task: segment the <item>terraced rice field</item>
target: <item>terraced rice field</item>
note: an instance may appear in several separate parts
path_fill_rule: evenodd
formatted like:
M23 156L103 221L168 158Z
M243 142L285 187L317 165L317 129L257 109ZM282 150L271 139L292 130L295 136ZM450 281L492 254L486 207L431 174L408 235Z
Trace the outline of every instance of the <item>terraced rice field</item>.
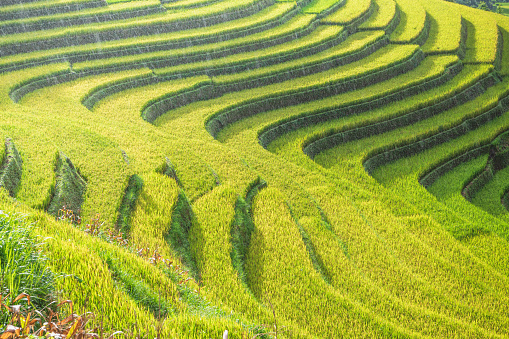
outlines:
M0 135L6 146L0 150L0 210L23 212L42 238L51 269L62 277L56 280L62 299L72 299L76 308L100 314L105 331L140 332L140 337L221 338L227 329L229 338L275 337L282 338L454 338L508 338L509 330L509 18L440 0L172 0L4 0L0 5ZM56 220L64 208L82 219L81 225ZM102 237L91 226L100 224Z

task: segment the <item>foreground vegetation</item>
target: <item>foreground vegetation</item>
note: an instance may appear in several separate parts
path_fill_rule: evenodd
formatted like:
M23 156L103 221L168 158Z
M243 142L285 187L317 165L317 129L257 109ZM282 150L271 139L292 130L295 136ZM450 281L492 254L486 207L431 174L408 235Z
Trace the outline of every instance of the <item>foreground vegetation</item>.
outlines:
M23 301L23 316L52 304L49 309L75 321L59 333L70 337L80 331L140 338L221 338L227 329L229 338L445 337L509 337L509 238L508 131L509 18L441 0L324 0L302 1L245 0L239 1L180 0L176 1L6 0L0 6L0 137L6 144L0 148L0 227L2 282L2 303ZM35 333L5 311L1 322ZM27 272L11 271L24 266Z

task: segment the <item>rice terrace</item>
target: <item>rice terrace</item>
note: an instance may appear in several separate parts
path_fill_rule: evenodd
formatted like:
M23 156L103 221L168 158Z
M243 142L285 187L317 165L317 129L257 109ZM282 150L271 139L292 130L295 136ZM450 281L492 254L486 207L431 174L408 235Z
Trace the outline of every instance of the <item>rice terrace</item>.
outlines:
M441 0L0 0L0 187L0 338L436 338L509 338L509 16Z

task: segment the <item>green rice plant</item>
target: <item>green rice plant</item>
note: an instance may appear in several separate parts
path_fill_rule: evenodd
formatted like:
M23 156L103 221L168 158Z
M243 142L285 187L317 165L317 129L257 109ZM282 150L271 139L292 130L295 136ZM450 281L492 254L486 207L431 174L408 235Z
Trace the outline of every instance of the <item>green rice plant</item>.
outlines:
M63 7L68 10L71 10L77 8L82 8L100 6L104 6L104 3L100 4L98 1L82 0L49 0L45 1L36 1L26 2L20 3L15 1L13 4L5 3L0 6L0 13L3 14L15 15L18 12L33 12L38 11L45 12L49 9L51 11L60 10L64 10L60 8Z
M325 169L301 152L307 138L388 121L454 98L467 89L474 92L495 78L492 63L460 66L457 55L424 56L416 46L387 46L382 30L354 34L332 53L292 60L293 64L273 65L265 80L248 71L236 78L261 87L227 93L220 97L200 97L177 105L155 119L153 124L142 121L142 108L201 81L208 86L221 86L218 78L194 77L129 88L146 80L135 77L147 70L92 75L26 92L17 105L7 98L11 87L59 70L42 67L0 74L0 110L6 123L0 126L0 137L10 137L23 152L23 171L17 196L19 210L31 213L31 220L39 220L36 233L48 238L45 251L54 270L67 276L56 284L65 299L76 300L77 309L90 304L94 313L103 308L105 328L124 329L134 337L144 330L130 330L133 324L158 324L160 331L149 327L145 336L205 338L221 336L226 328L232 337L249 337L260 332L257 324L273 322L272 310L263 305L274 304L279 334L291 337L455 337L506 337L509 333L507 267L506 222L468 203L458 191L447 205L437 200L417 182L420 178L445 160L471 149L478 141L485 142L508 126L501 120L469 136L473 139L430 150L427 160L410 157L411 170L389 168L396 179L381 185L363 170L362 159L371 149L398 142L396 131L407 141L461 120L461 108L480 113L505 92L506 83L490 88L483 98L448 113L455 116L413 123L405 128L353 143L344 143L332 153ZM82 210L83 219L100 214L104 220L103 231L111 234L125 190L126 179L136 174L145 182L131 214L131 240L139 239L144 252L155 258L162 254L170 260L154 265L126 247L117 246L29 208L42 204L53 181L52 160L57 150L65 152L88 181ZM183 44L188 36L192 45L230 39L220 33L245 34L287 21L296 3L280 2L290 9L268 21L256 15L258 25L214 25L214 33L196 30L140 39L140 51L120 49L137 47L135 38L104 43L105 50L90 58L108 58L116 51L121 55L157 50L157 40L167 49ZM176 244L186 240L201 277L200 285L186 276L182 258L164 235L173 228ZM269 144L269 150L259 146L259 132L269 126L284 126L290 131ZM86 94L111 86L111 91L89 111L79 102ZM240 196L249 204L252 187L260 176L271 186L255 196L251 215L248 206L238 203ZM204 127L208 119L220 117L221 143L214 140ZM47 62L66 49L57 47L56 51L29 55L37 62ZM174 228L179 203L186 217L191 205L194 218ZM3 192L0 197L0 209L12 209L16 203ZM173 316L158 323L156 305L162 305ZM246 233L231 231L244 229L250 219L254 221L248 246ZM91 46L82 46L72 64L91 51ZM241 89L240 82L231 81L221 89ZM23 63L22 53L15 65L12 58L0 58L17 67ZM238 276L241 265L247 273L247 285ZM346 57L332 69L326 62ZM503 19L496 17L495 24L505 29ZM308 68L298 73L301 59ZM229 110L242 107L239 116Z
M21 178L22 172L22 160L20 155L14 144L11 139L7 138L5 142L5 150L0 156L2 160L2 164L0 168L0 187L4 188L8 191L10 195L14 197L16 194L19 182Z
M140 247L158 251L162 257L166 258L173 261L178 260L175 252L171 250L166 241L165 237L168 232L172 222L174 213L169 213L176 208L179 191L175 181L160 174L152 173L143 178L144 185L136 202L136 206L132 218L132 228L130 234L130 241Z
M449 92L441 92L438 97L434 97L434 102L430 102L432 97L414 97L405 101L403 105L392 105L388 107L384 107L383 111L389 113L394 114L383 121L378 121L372 124L368 122L371 119L366 119L358 125L354 125L351 129L347 128L340 131L334 130L308 138L304 145L304 152L311 157L325 148L330 148L340 144L382 133L404 126L410 125L417 120L423 120L448 110L472 100L483 93L486 87L490 87L497 82L497 78L491 75L480 79L471 86L465 89L448 86ZM415 103L416 98L419 103L412 109L397 112L405 105Z
M153 98L145 103L141 110L141 117L148 122L153 122L161 115L172 109L188 104L190 102L208 98L214 96L213 89L210 79L206 76L200 76L202 77L184 78L184 82L176 82L177 86L174 86L174 91L168 92L167 84L163 83L159 87L165 89L165 94L161 96Z
M208 61L202 61L191 64L180 65L156 70L156 74L165 75L186 74L192 73L198 71L203 71L210 75L235 74L246 70L248 71L270 65L281 63L292 60L299 60L303 57L314 54L316 52L320 52L338 44L343 41L342 30L335 27L318 27L309 34L299 39L296 39L290 42L284 42L273 47L269 47L250 52L242 53ZM270 44L265 45L270 46Z
M370 111L369 115L354 115L331 121L319 123L292 133L286 135L286 140L277 140L268 148L274 150L280 150L285 149L285 153L291 151L284 144L291 144L290 140L306 140L298 145L305 148L316 140L343 131L347 132L350 128L353 131L352 136L357 135L362 136L362 130L361 126L369 125L369 121L381 121L380 118L385 119L389 122L398 115L397 111L406 112L410 112L417 109L429 107L449 97L453 100L455 94L465 92L467 95L469 87L475 88L479 86L478 82L488 75L492 68L489 66L475 67L467 66L458 76L441 86L418 95L411 96L404 101L395 103ZM409 76L408 80L418 78L417 74L408 73L404 77ZM429 65L421 69L425 72L421 76L426 75L431 69ZM377 92L377 86L375 86L372 92ZM439 67L436 72L444 72ZM381 118L386 114L386 118ZM359 133L355 132L357 129Z
M506 44L502 44L503 48L502 52L501 53L501 68L499 71L502 76L505 76L509 74L509 46ZM502 39L502 41L509 41L509 34L507 30L503 28L500 28L501 35Z
M321 280L320 276L314 270L298 231L285 204L281 195L274 189L269 188L261 192L255 200L253 208L254 221L256 226L249 252L247 267L249 284L254 294L263 300L270 300L275 306L276 314L283 319L293 319L306 324L305 328L310 333L319 333L333 336L340 331L344 335L349 334L372 333L379 336L384 336L383 332L376 329L375 323L381 321L385 327L390 325L392 334L398 336L398 329L389 323L375 316L367 315L365 309L357 309L348 298L337 294ZM317 299L325 298L329 300L328 307L336 317L332 322L324 311L312 306L315 304L307 302L308 298ZM337 316L346 309L350 310L348 320L341 316ZM298 311L297 304L306 304L306 312ZM292 285L284 282L288 280L292 280ZM285 211L285 213L274 213L274 211ZM349 325L342 326L347 321ZM304 318L299 321L295 318Z
M245 271L245 261L250 240L254 227L250 214L250 206L242 198L238 198L235 207L235 213L234 220L231 227L231 235L232 249L230 253L232 264L238 275L240 280L247 286L247 283Z
M414 133L413 128L422 128L421 130L426 135L433 135L433 130L442 131L446 128L443 124L445 120L450 121L454 121L459 118L462 122L464 116L468 116L472 117L489 109L497 105L499 96L503 94L502 84L500 83L488 89L485 93L473 100L463 105L455 107L430 119L425 120L414 124L406 128L387 133L373 138L367 138L348 144L348 148L351 146L355 147L360 146L362 150L358 153L362 153L361 158L370 152L371 146L367 148L360 145L366 142L377 148L373 142L375 139L380 141L383 139L383 143L387 145L391 144L388 137L389 134L398 139L403 139L403 133ZM347 147L344 145L336 150L347 151ZM442 125L442 127L438 129L438 125ZM436 122L436 126L432 125ZM480 102L482 105L478 106ZM422 124L424 126L418 126Z
M219 0L191 0L171 1L167 1L163 0L164 6L166 8L170 10L175 10L188 9L192 8L205 6L210 5L212 1L213 2L218 1Z
M372 2L376 5L376 11L366 21L359 25L359 29L364 30L364 29L375 30L388 30L387 34L390 34L392 28L390 27L395 21L396 25L399 18L399 11L396 6L396 2L393 0L376 0Z
M189 242L189 233L195 218L190 204L184 192L180 191L172 213L172 217L171 224L165 235L165 239L171 246L181 260L181 261L189 270L190 274L196 281L200 281L200 273L198 270L195 259L191 252L191 246Z
M219 336L227 328L240 337L247 334L252 327L232 320L222 312L209 316L187 314L184 299L180 299L177 287L156 267L132 253L128 253L125 249L106 243L101 240L89 236L66 223L58 223L41 213L35 213L28 218L33 221L39 220L35 231L43 236L49 236L44 247L50 266L67 275L65 279L57 280L57 287L61 289L65 298L73 297L75 311L86 309L102 316L95 321L103 324L105 332L120 329L133 335L141 331L150 335L156 335L156 329L145 324L155 324L156 320L152 313L139 306L124 292L125 288L116 284L105 262L108 258L121 269L122 277L133 283L132 287L139 292L143 288L157 299L157 304L165 304L177 312L171 321L164 321L160 330L160 336L178 336L185 335L198 338L204 335ZM2 201L2 209L14 207L3 196ZM78 260L85 255L87 260ZM206 293L206 289L202 288L201 293ZM73 245L69 248L71 238ZM212 310L209 303L208 311Z
M136 83L140 81L144 81L149 82L153 75L151 70L144 68L138 70L122 72L118 72L114 74L108 74L108 81L104 82L100 85L92 89L81 98L81 103L91 111L96 103L105 97L121 90L133 82Z
M345 220L346 217L356 213L354 211L348 212L343 210L348 205L341 204L335 201L329 202L330 198L330 194L322 199L319 200L320 204L324 210L331 219L332 225L343 225L354 224L350 219ZM339 169L345 164L343 163L333 171L335 173L339 172L338 177L342 177L346 174ZM345 230L343 226L337 229L342 235L342 239L345 239ZM375 226L373 217L369 217L365 216L364 218L371 221L370 228ZM357 200L360 194L357 188L352 192ZM375 251L363 250L359 250L358 254L359 253L371 253ZM317 189L313 193L317 200L320 196ZM391 222L387 220L383 221L380 221L380 226ZM335 211L330 210L330 205L334 206L338 206ZM365 235L359 235L359 239L367 239ZM340 221L336 223L337 219L336 215L337 216L341 216ZM367 198L363 198L367 201L370 199L374 199L374 197ZM373 278L377 280L378 276L376 273ZM341 186L341 191L345 191L344 186ZM388 283L382 283L383 286L388 286ZM410 299L415 301L415 297L411 296ZM387 234L386 231L379 231L383 233L383 234ZM297 145L296 147L296 151L300 151ZM349 253L351 253L352 247L351 249L349 245ZM366 207L367 210L371 209L371 207ZM279 156L284 156L285 153L283 153ZM355 229L359 229L359 226L356 226ZM373 265L378 267L381 264ZM399 241L394 241L394 243L399 243ZM393 243L391 240L387 243ZM363 179L364 183L367 179ZM352 242L357 244L357 241ZM380 212L374 212L381 214ZM350 246L353 243L349 243ZM468 320L472 322L472 319ZM323 182L323 180L319 182ZM394 231L397 232L398 235L398 231ZM418 292L419 294L422 292Z
M353 224L353 221L350 221L351 215L356 214L352 209L352 212L348 212L344 211L340 213L339 210L346 208L347 205L341 204L336 201L327 201L330 200L330 195L319 200L322 207L327 213L331 218L331 222L333 222L333 225L344 225ZM369 216L365 215L363 218L370 221L369 226L370 228L375 227L373 216ZM394 221L390 222L389 220L379 221L378 227L390 223L394 223ZM343 226L337 229L342 235L344 240L346 231ZM371 253L376 252L365 249L364 250L360 250L356 253ZM320 197L318 190L315 190L313 194L318 198ZM333 206L338 206L334 213L330 208L331 204ZM359 239L367 239L365 234L359 235ZM359 193L358 190L354 190L354 193L358 200ZM400 243L399 241L391 241L387 240L389 244L396 243ZM342 216L339 223L336 223L337 219L336 215L337 216ZM378 274L373 275L374 280L379 278ZM366 206L366 210L364 212L368 211L373 208ZM375 214L382 215L382 212L372 212ZM352 253L353 248L349 248L348 253ZM352 245L358 242L354 241L352 243L348 242L349 245ZM380 230L385 236L388 232ZM394 231L396 236L401 231ZM414 296L410 297L409 295L410 300L415 300ZM383 286L388 286L388 283L382 283ZM343 187L341 187L341 191L344 191L346 189ZM409 249L404 249L402 253L404 253ZM368 201L368 199L373 199L373 197L368 198L364 198ZM404 241L402 243L408 244L408 242ZM380 263L376 264L378 265L373 265L379 267ZM356 226L355 229L359 229L359 226ZM440 277L437 281L442 281ZM348 219L346 221L345 219L348 215ZM444 272L448 272L446 268ZM464 311L460 313L465 314ZM473 320L471 317L469 321ZM440 282L437 286L441 286L440 285ZM454 301L454 296L453 299L449 299ZM418 292L419 294L422 292ZM441 289L440 287L437 288Z
M490 146L491 145L487 144L473 149L457 157L451 159L447 158L442 161L439 165L433 168L419 179L419 183L428 189L442 176L448 173L448 172L455 171L455 168L461 165L466 162L472 161L472 159L478 158L484 155L489 152ZM475 174L477 174L481 171L476 169ZM464 190L467 183L464 184L462 191ZM473 177L474 175L470 176Z
M27 77L22 80L11 85L9 93L9 97L16 103L20 101L25 95L38 89L48 86L48 85L58 83L61 79L70 80L78 76L69 72L69 66L65 64L55 64L47 67L42 67L35 70Z
M240 280L247 286L247 280L245 270L245 264L250 242L252 232L254 231L254 225L252 220L251 205L254 198L260 190L266 187L267 183L258 177L249 187L244 198L240 197L237 200L235 204L235 215L231 227L231 235L232 249L230 253L232 264L238 274Z
M113 278L128 295L140 305L152 312L155 318L164 318L175 314L173 306L164 300L148 287L144 283L123 272L121 266L115 261L109 257L104 261L112 273Z
M165 161L164 162L161 166L156 169L156 173L159 173L171 178L175 180L175 181L179 187L182 187L182 184L176 172L175 166L174 165L168 157L165 157Z
M399 24L391 35L390 38L391 42L400 43L407 43L412 42L418 38L425 29L427 20L427 15L422 5L414 1L404 0L396 0L397 5L400 10L400 20Z
M341 235L344 243L345 229L345 225L357 225L351 227L356 230L361 227L357 220L355 223L350 219L351 215L355 215L356 213L353 207L348 208L347 206L351 206L350 203L344 204L340 203L336 200L331 201L331 197L330 193L326 195L322 195L319 189L315 189L311 192L317 199L321 198L319 202L322 207L329 217L334 217L334 225L339 225L336 231ZM316 173L309 173L309 176L300 176L304 173L300 173L296 172L292 172L293 177L298 178L307 188L314 184L309 182L313 182L316 186L324 185L326 181L323 177L318 177ZM348 253L350 253L350 246L353 246L353 244L364 242L360 239L367 239L364 233L357 238L357 240L353 240L353 243L348 243ZM377 252L378 251L370 250L364 248L354 252L355 253L359 253L365 254ZM380 278L380 274L377 272L381 272L386 269L384 268L378 271L372 275L373 279L377 279ZM371 264L367 264L366 269L374 267L379 267L380 263L376 264L372 263ZM384 282L379 282L381 286L387 287L393 283ZM393 279L389 277L400 276L398 272L393 274L389 274L386 278ZM337 254L340 251L335 251L333 262L338 262ZM342 192L345 192L346 189L344 185L337 189ZM351 193L358 197L360 193L356 189ZM381 226L390 222L386 220L378 224ZM408 300L415 300L415 295L410 296ZM330 206L335 206L335 211L330 210ZM344 269L339 271L342 273L339 275L345 275ZM266 161L264 163L266 167L270 163ZM416 292L419 296L423 292ZM321 249L325 247L316 247L314 248ZM296 199L292 195L291 200ZM308 234L310 233L309 228L307 230ZM303 266L300 263L298 266L299 267ZM360 261L364 262L365 258ZM367 224L365 227L369 229ZM356 291L356 288L351 289ZM259 157L262 153L258 154ZM351 277L349 274L346 276ZM245 145L242 147L246 147L246 143ZM276 164L272 164L273 167ZM271 182L275 182L272 179ZM331 270L330 266L328 270ZM389 265L387 268L392 266ZM369 220L373 221L371 218ZM343 283L338 283L341 285ZM312 242L316 241L316 239Z
M406 131L399 130L400 140L396 143L386 149L392 148L395 150L390 152L397 156L395 160L402 154L396 155L397 150L406 152L406 157L433 147L462 136L470 130L480 129L479 128L502 115L505 111L502 105L498 105L499 101L507 95L504 87L504 81L490 88L482 95L464 105L458 106L435 117L423 122L427 127L420 137L416 136L412 137L413 141L411 142L403 136ZM365 162L366 169L373 170L377 167L376 163L378 159ZM368 151L366 159L370 158L377 151ZM399 170L406 171L411 170L411 166ZM392 154L385 159L390 161ZM418 147L415 141L421 141ZM411 128L415 128L417 124L413 124ZM421 165L416 162L416 166Z
M355 214L352 206L352 212L343 211L341 214L339 211L346 208L349 205L341 204L336 201L329 201L330 194L319 201L322 207L327 213L330 218L333 225L337 224L342 225L353 224L353 221L350 221L351 216ZM374 207L366 206L366 210L362 213L366 214L362 217L369 222L369 229L374 227L378 229L377 225L381 226L386 224L391 223L395 226L394 221L391 222L388 220L376 222L371 215L371 217L365 213ZM334 173L338 173L337 176L338 178L342 177L347 174L341 170L345 165L344 161L338 166L334 168ZM355 200L359 200L359 196L362 196L358 188L353 190L353 196ZM341 226L338 230L342 236L343 241L347 233L345 228ZM384 234L384 239L386 235L387 237L387 232L380 229L379 233L375 234L375 237L379 237L380 234ZM360 198L367 202L373 199L378 199L373 196L364 198ZM366 249L358 251L358 253L372 253L375 251L370 251ZM392 241L387 239L387 244L400 243L399 241ZM358 239L367 239L367 235L361 234ZM316 189L313 194L319 199L320 195ZM353 243L348 242L349 246L358 243L358 241L353 240ZM337 206L334 212L330 210L330 206ZM396 235L406 232L404 231L394 231ZM341 186L341 191L344 192L347 190L344 186ZM336 223L337 219L340 215L342 216L339 223ZM378 274L373 275L373 279L377 279L379 278ZM415 302L415 297L413 296L409 298ZM354 249L349 247L349 254ZM388 283L382 283L383 286L388 286ZM402 254L409 249L408 248L403 250ZM379 263L375 266L379 267L382 263ZM370 180L363 179L363 182L369 181ZM359 230L359 225L354 228ZM383 214L380 212L372 212L374 213ZM357 206L357 210L361 208L360 206ZM350 204L352 203L352 199L350 199ZM405 240L403 243L408 244ZM465 314L464 311L460 313ZM348 216L347 220L344 219ZM440 277L438 281L441 281ZM472 317L471 319L468 321L472 321ZM437 288L441 290L440 287ZM383 239L379 239L379 241ZM440 286L439 282L438 286ZM422 292L418 292L419 294ZM362 169L359 170L363 171Z
M490 213L496 216L501 215L507 214L507 210L502 203L502 199L504 195L507 190L507 169L502 169L494 174L492 179L478 191L472 199L472 203L476 205Z

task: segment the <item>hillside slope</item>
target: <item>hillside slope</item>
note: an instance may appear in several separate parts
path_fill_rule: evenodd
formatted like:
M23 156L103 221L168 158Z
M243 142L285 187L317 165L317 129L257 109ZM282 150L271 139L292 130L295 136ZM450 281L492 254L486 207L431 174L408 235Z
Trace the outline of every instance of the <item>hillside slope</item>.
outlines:
M440 0L174 0L99 1L95 0L7 0L0 5L0 136L5 140L0 171L0 210L24 212L45 240L44 250L53 271L65 276L57 281L62 298L74 300L75 307L100 314L106 330L142 328L143 337L155 337L220 338L226 329L230 338L245 338L272 331L275 311L279 337L304 338L374 337L451 338L509 338L509 154L506 133L509 128L509 18ZM64 212L81 217L81 224L54 220Z

